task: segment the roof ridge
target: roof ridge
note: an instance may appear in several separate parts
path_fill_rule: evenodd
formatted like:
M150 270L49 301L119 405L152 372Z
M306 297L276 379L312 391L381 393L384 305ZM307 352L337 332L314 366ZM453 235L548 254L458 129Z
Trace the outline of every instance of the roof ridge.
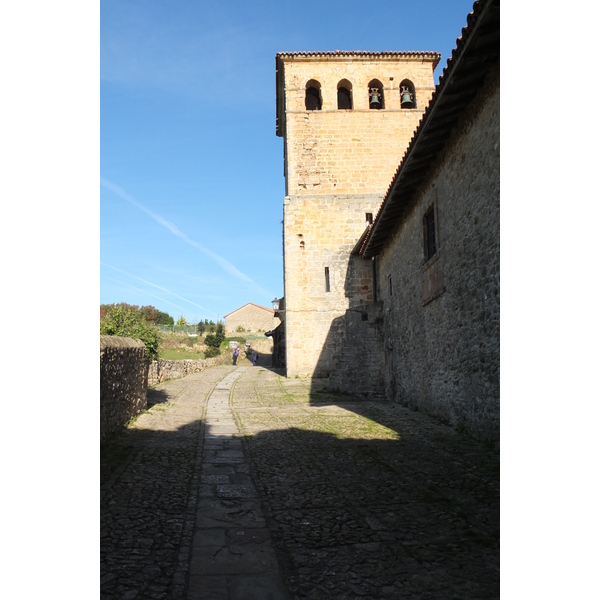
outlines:
M384 57L388 56L395 57L429 57L436 60L436 67L441 57L441 53L434 51L343 51L338 50L334 51L306 51L280 52L276 53L276 59L284 58L305 57L318 57L322 56L329 57L355 56L376 57Z

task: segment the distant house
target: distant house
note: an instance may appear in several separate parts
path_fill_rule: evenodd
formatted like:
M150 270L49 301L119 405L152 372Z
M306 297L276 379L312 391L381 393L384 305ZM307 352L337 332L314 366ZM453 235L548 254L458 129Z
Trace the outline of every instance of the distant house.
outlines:
M272 330L280 324L280 319L276 317L273 309L264 307L250 302L224 316L226 334L231 334L237 332L241 326L245 332L264 332Z

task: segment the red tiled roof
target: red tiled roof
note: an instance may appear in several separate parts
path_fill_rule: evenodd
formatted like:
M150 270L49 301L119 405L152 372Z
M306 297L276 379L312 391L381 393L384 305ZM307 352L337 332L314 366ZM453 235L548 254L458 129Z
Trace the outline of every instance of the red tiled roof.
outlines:
M269 308L250 302L248 302L242 306L232 311L223 317L224 318L225 318L236 312L249 305L251 305L269 312L273 315L275 311L271 308Z

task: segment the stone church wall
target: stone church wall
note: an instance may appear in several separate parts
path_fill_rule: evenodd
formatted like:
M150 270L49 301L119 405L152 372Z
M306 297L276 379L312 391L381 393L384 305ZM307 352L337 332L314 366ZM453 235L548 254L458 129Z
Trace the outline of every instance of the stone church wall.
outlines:
M387 395L395 400L426 411L468 431L477 438L499 441L499 176L500 111L499 70L489 79L462 122L454 132L434 171L421 190L409 216L403 221L378 258L378 290L384 306L385 366ZM432 262L424 263L423 217L431 205L437 209L439 252Z
M367 213L374 217L433 91L432 60L401 58L388 59L368 57L314 57L306 60L301 58L285 61L285 141L286 197L284 201L284 273L286 312L286 361L287 375L326 377L330 374L344 343L346 309L373 302L372 277L369 268L357 270L350 262L350 254L366 227ZM399 82L409 77L416 87L417 109L400 109ZM306 85L312 78L321 84L322 110L306 111L304 106ZM371 110L368 106L368 83L378 78L384 86L384 110ZM337 85L344 78L352 84L353 110L337 110Z
M334 369L329 378L329 390L357 394L370 399L380 399L384 398L385 385L384 380L384 332L383 305L380 301L373 304L363 306L358 309L349 309L342 321L345 329L342 346L336 358Z
M286 308L286 329L292 331L288 341L293 347L287 349L287 362L288 376L301 375L327 376L332 368L331 360L340 349L341 338L336 340L334 334L338 327L333 324L335 320L343 317L348 307L373 302L371 272L350 268L350 253L365 229L365 212L372 212L381 202L381 196L372 194L360 197L348 196L303 196L292 202L286 201L284 208L284 221L288 234L285 239L285 260L284 265ZM315 363L320 356L319 369Z

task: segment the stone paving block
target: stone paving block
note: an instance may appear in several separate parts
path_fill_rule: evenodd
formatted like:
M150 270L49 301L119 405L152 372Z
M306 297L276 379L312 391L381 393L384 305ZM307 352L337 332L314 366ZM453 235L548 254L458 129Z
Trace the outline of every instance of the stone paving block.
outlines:
M244 545L226 546L201 546L193 548L190 569L190 575L215 575L232 574L277 572L278 564L274 549L266 541L261 544L249 543Z
M191 575L189 579L187 600L230 600L227 577L223 576L199 575Z
M253 497L257 496L257 492L255 486L245 485L217 485L217 495L222 498L240 498Z
M209 456L204 459L204 462L208 463L212 463L237 464L241 464L245 462L244 458L240 457L231 457L216 455L218 456Z
M233 465L221 463L203 463L201 466L201 471L202 475L234 475L236 471Z
M229 577L230 596L231 600L289 600L289 596L284 585L281 575L277 574L260 574L256 575L240 575Z
M216 474L218 475L201 475L201 483L206 484L226 484L231 483L230 475Z
M198 502L196 527L200 528L211 527L265 527L266 525L259 501L254 499L217 499L203 498Z
M205 528L201 530L196 530L193 540L193 547L206 546L218 546L225 545L230 536L228 534L229 530L225 528Z
M268 528L234 528L226 530L225 535L229 545L235 545L251 543L257 543L261 544L270 539L270 532Z

